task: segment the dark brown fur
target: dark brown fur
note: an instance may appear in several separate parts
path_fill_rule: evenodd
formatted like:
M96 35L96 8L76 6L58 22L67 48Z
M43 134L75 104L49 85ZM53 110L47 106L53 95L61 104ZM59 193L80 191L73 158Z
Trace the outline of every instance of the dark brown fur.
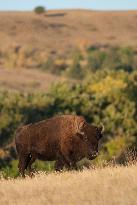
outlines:
M97 156L98 148L98 140L102 137L101 133L101 129L90 125L86 122L84 118L80 116L65 115L54 117L47 120L36 123L27 125L22 127L17 130L15 139L16 147L19 157L19 170L23 177L24 175L24 171L28 168L31 174L31 166L33 162L37 159L48 161L56 161L55 166L55 170L60 170L65 166L70 167L74 167L77 161L81 160L82 158L86 157L92 160Z

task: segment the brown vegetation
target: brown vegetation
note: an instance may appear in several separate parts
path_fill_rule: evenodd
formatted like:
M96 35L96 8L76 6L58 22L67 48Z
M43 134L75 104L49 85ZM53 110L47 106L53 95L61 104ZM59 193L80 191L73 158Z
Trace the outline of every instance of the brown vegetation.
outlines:
M76 47L84 48L83 46L96 44L105 45L113 45L136 46L137 32L136 21L137 23L137 11L117 12L103 12L80 10L62 10L58 11L48 11L45 15L39 16L34 13L30 12L0 12L0 48L6 49L13 45L24 46L30 46L30 48L44 49L47 54L57 54L65 55L72 51Z

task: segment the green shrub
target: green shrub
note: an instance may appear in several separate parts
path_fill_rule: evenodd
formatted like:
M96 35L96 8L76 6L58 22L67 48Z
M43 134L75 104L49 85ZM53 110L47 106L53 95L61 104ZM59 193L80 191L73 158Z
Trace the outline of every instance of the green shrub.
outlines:
M79 50L77 50L73 55L73 60L71 65L67 67L65 72L64 72L66 76L71 78L78 79L83 79L86 74L85 72L86 72L81 65L81 61L83 60L83 56L81 54Z
M65 73L67 77L73 78L76 79L83 79L84 75L84 71L81 66L79 62L78 61L74 61L72 65L69 67L68 68Z
M34 10L35 13L37 14L41 14L45 13L46 10L45 7L41 6L37 6Z

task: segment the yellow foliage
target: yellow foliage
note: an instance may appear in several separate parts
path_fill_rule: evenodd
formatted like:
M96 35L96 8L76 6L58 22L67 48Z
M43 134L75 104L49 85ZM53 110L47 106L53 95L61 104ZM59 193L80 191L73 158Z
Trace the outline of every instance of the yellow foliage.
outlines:
M90 91L97 93L101 93L102 95L106 95L110 93L111 92L120 90L125 88L128 85L122 80L124 79L115 79L110 76L108 76L101 81L90 86Z

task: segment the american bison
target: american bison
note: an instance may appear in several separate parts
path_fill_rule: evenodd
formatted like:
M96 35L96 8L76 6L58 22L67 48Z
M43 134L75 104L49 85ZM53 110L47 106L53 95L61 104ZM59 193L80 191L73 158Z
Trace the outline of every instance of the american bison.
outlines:
M24 175L24 171L28 168L30 174L32 172L31 167L32 163L37 159L48 161L56 161L55 166L55 170L61 170L64 166L71 167L75 167L77 162L83 158L86 157L91 160L95 159L98 154L98 142L102 137L103 131L103 127L98 127L88 124L82 116L66 115L59 115L61 116L56 116L47 120L42 121L33 124L29 124L18 129L16 133L15 139L16 147L18 153L19 159L19 171L23 177Z

